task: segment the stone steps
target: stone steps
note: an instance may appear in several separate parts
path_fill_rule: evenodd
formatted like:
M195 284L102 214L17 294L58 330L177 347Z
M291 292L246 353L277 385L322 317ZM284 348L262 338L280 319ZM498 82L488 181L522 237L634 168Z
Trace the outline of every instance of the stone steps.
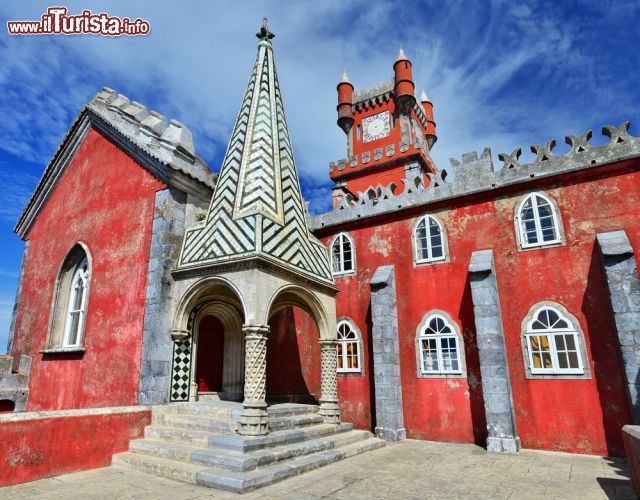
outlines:
M353 430L351 423L325 424L316 405L280 404L269 406L267 411L270 433L264 436L241 436L234 431L241 408L240 404L213 400L194 403L184 403L153 408L153 424L145 428L144 439L131 440L129 451L113 456L113 463L156 475L191 483L237 492L242 492L384 445L383 441L373 437L369 431Z

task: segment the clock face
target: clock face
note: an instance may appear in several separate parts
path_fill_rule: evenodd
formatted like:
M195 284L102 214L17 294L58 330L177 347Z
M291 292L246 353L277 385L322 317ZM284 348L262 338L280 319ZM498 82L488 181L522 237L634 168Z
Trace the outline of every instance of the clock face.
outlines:
M388 136L390 132L390 116L388 111L364 118L362 121L363 133L363 138L364 142L368 142Z

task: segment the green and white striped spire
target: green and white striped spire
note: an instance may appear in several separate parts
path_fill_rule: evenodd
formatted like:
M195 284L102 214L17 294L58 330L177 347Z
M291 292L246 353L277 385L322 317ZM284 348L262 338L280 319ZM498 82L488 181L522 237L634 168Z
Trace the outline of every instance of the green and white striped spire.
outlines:
M256 35L259 39L257 56L224 159L207 216L203 224L190 228L186 232L178 265L180 269L245 259L260 256L282 267L319 281L333 283L325 247L308 231L302 197L277 77L271 40L275 36L269 30L265 19L262 28Z

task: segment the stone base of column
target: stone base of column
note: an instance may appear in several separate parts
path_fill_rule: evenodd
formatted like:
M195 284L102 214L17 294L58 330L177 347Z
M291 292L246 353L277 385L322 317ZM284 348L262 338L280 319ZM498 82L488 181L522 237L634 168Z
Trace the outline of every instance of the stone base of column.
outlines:
M333 402L321 401L320 407L318 413L320 415L324 417L324 423L331 424L336 424L340 423L340 410L337 402Z
M521 442L519 437L514 438L512 437L487 437L487 451L494 453L518 453L521 448Z
M406 439L406 430L403 428L399 429L395 429L383 427L375 427L374 432L375 436L386 441L396 442Z
M249 436L256 436L267 435L269 432L268 423L267 404L263 402L247 403L245 402L238 422L237 431L240 435Z

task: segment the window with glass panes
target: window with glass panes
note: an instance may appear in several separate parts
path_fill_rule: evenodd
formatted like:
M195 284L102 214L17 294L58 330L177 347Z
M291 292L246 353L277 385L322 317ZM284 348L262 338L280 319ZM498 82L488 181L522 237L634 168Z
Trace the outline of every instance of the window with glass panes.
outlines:
M551 307L544 307L537 311L533 319L528 323L525 335L528 351L531 374L580 374L584 372L578 333L567 318L559 311Z
M426 325L421 332L419 338L421 373L426 374L434 374L461 373L461 363L457 336L453 327L450 323L448 319L440 315L433 315L427 320Z
M416 248L416 258L417 262L423 262L436 261L445 259L444 238L443 240L442 228L439 222L433 216L424 216L416 226L414 235Z
M335 237L333 242L331 251L332 259L332 273L336 275L348 273L354 271L354 255L352 242L346 234L342 233Z
M544 245L556 243L560 241L560 239L556 217L555 210L550 200L539 194L535 193L528 196L522 203L519 214L519 218L521 243L523 247Z
M71 283L70 295L68 301L68 307L64 337L63 342L63 346L67 347L80 346L82 338L86 300L86 296L88 275L88 263L85 258L78 266Z
M356 331L348 321L340 321L337 326L337 372L361 372L360 349L360 343L358 335Z

